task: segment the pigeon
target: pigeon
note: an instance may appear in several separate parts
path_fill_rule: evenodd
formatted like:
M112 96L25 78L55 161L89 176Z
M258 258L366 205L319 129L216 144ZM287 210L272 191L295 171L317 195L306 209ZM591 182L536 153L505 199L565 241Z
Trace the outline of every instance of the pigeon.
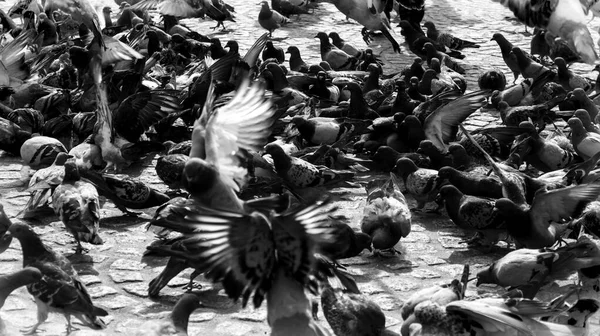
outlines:
M361 231L371 236L376 255L381 255L380 251L384 250L395 251L394 246L399 242L402 237L407 237L411 230L411 214L405 197L399 189L399 182L393 173L390 173L390 179L383 181L372 181L366 186L367 192L367 204L363 210L363 216L361 226Z
M246 78L229 102L216 108L213 105L214 86L212 82L209 88L209 94L200 118L195 123L192 135L192 146L188 160L185 165L184 170L183 186L190 194L194 198L202 204L219 208L242 210L243 206L242 202L235 193L245 184L247 169L239 166L240 159L237 153L240 149L259 151L264 145L272 124L275 111L270 101L264 97L264 87L259 83L250 84Z
M265 153L270 155L273 160L275 169L278 175L293 187L298 188L305 188L332 184L351 179L355 174L354 172L336 171L324 166L317 166L299 158L293 157L286 154L280 146L274 143L271 143L265 146Z
M588 132L584 127L582 121L578 118L574 117L569 119L568 124L572 131L571 137L571 141L575 150L579 156L585 159L588 159L593 156L600 151L600 135L592 132Z
M54 162L51 166L37 170L31 178L29 182L30 198L24 208L24 218L34 215L35 210L42 206L46 205L55 188L62 183L65 173L64 165L67 160L73 158L72 156L66 153L59 153L56 157Z
M441 32L438 31L434 23L430 21L426 21L423 25L427 30L427 36L438 43L447 47L454 50L461 50L465 48L481 48L477 43L461 39L456 37L449 33Z
M410 158L399 158L392 171L393 173L402 178L407 191L417 200L417 210L421 209L429 202L435 201L439 191L440 183L437 170L421 168L417 167L415 163ZM444 205L439 205L440 209Z
M265 29L269 31L269 37L273 36L272 35L273 31L290 22L290 20L278 12L270 8L267 1L261 1L261 9L259 13L258 20L259 24Z
M561 248L541 250L525 248L512 251L496 261L488 267L477 274L477 286L488 283L492 283L504 287L520 289L527 298L533 298L541 286L553 281L566 279L572 274L581 269L600 265L600 251L594 242L586 237L582 237L577 242Z
M363 294L351 293L344 293L342 289L332 287L327 282L321 293L321 303L325 317L336 335L361 336L373 336L380 335L385 328L386 319L384 313L378 305Z
M82 169L80 173L82 180L91 184L96 188L98 194L111 200L119 210L128 215L138 215L138 213L129 211L128 208L135 209L144 209L161 205L170 200L167 195L151 187L146 183L138 179L134 179L130 177L118 178L105 174L98 173L94 171Z
M173 307L172 311L167 321L149 321L138 327L135 336L156 336L169 335L188 336L188 324L191 313L202 305L197 294L190 293L184 293Z
M71 159L64 163L64 175L62 183L56 187L52 195L52 202L54 210L64 224L68 231L72 233L77 242L76 253L80 253L83 249L81 242L88 242L95 245L103 244L103 240L98 233L100 217L100 209L99 196L97 190L92 184L82 181L79 171L74 160Z
M471 239L469 243L477 242L488 246L494 244L499 241L502 234L506 232L505 220L501 213L495 207L495 201L492 199L487 199L475 196L465 195L454 186L447 185L440 188L439 195L445 205L446 210L451 220L460 228L470 231L475 230L478 234L483 236L484 240L482 243L479 239Z
M568 43L571 48L577 52L586 63L593 64L598 58L591 35L586 25L587 21L586 15L587 11L583 2L576 0L563 0L559 1L547 0L543 0L539 2L531 0L492 0L500 3L511 10L517 19L529 26L547 30L552 35L560 37Z
M32 334L36 332L37 328L46 321L49 311L58 312L64 315L67 321L67 336L73 329L70 316L74 316L85 325L93 329L102 329L106 326L100 317L109 315L105 310L94 305L84 284L80 281L76 272L68 259L45 245L31 227L22 223L13 223L8 231L19 240L23 251L23 266L36 268L42 273L42 279L27 286L28 292L35 298L38 309L37 322L28 332Z

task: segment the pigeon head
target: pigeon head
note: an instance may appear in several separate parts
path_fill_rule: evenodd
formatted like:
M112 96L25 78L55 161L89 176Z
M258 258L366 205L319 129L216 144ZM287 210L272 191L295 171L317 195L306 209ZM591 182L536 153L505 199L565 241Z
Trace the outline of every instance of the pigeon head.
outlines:
M439 194L437 200L439 202L442 200L456 199L456 200L460 199L463 195L455 186L451 185L445 185L440 189Z
M317 38L321 40L321 42L329 42L329 38L327 34L324 32L318 32L315 36L315 38Z
M438 177L442 179L449 179L456 175L457 174L457 170L455 168L448 166L447 166L440 168L440 170L438 172Z
M75 157L67 153L63 152L60 153L58 153L54 161L54 164L57 165L63 165L68 161L66 160L71 159Z
M329 62L325 61L321 61L319 64L319 65L323 70L328 71L329 71L333 70L330 65Z
M370 251L372 251L372 237L365 233L361 232L356 232L355 235L357 242L358 247L362 250L366 249Z
M37 238L38 236L29 225L25 224L26 223L14 222L16 223L12 223L8 230L9 233L14 237L20 240L23 239L26 241L33 238Z
M430 29L434 29L436 28L433 22L429 21L426 21L423 25L425 28Z
M393 172L397 175L405 179L412 173L417 172L418 168L414 162L411 159L407 158L400 158L396 163L392 171Z
M554 59L554 63L558 66L557 67L566 69L567 65L565 60L561 57L557 57Z
M583 129L583 125L582 121L578 118L577 117L573 117L568 120L568 124L570 128L574 131L582 131Z
M488 268L477 273L477 277L476 275L477 280L476 285L477 287L481 285L482 284L491 283L495 283L496 281L493 272L493 263L492 265L488 267Z
M239 51L239 47L238 42L234 40L231 40L226 43L225 47L228 47L230 52L234 53Z
M185 164L183 173L184 179L183 184L190 193L206 191L214 186L218 178L218 171L213 165L199 158L190 158Z
M102 11L104 12L102 13L111 13L112 11L110 7L106 6L105 6Z

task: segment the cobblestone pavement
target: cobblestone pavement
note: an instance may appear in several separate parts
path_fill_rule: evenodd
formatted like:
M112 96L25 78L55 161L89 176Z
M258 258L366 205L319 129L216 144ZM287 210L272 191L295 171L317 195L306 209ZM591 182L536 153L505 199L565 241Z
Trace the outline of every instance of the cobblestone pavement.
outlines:
M147 283L161 271L166 259L142 259L142 253L154 237L145 231L145 224L154 213L154 209L148 209L140 219L125 218L109 201L102 210L101 235L105 240L105 245L91 247L90 253L72 259L96 304L109 309L108 328L102 331L94 331L83 328L71 335L132 335L144 321L166 317L188 279L189 271L176 278L162 291L159 299L153 301L147 297ZM404 299L417 289L437 283L446 283L461 273L464 262L470 264L473 273L508 251L501 246L490 253L466 248L461 239L466 235L454 226L448 217L424 213L414 213L412 232L397 245L403 255L385 260L370 258L367 253L347 261L351 273L355 275L361 290L377 302L386 313L388 329L398 333L401 320L399 310ZM483 70L495 67L506 70L496 43L489 41L494 32L501 32L515 45L529 49L529 38L522 35L525 26L503 20L512 13L490 0L428 0L426 20L432 20L442 29L446 29L460 37L482 42L482 48L466 50L468 57L464 60L471 90L477 89L477 76ZM204 307L195 311L190 320L189 335L265 335L269 331L264 307L254 310L230 302L218 286L201 281ZM313 38L318 31L336 31L345 39L359 47L365 47L360 35L360 25L344 24L345 18L333 5L323 3L314 15L304 15L273 34L277 38L288 37L277 44L298 46L305 60L311 62L319 60L319 41ZM213 32L209 29L215 22L192 19L183 22L204 34L214 35L224 42L236 38L243 54L264 31L256 21L259 9L258 1L226 0L236 8L236 23L226 22L228 33ZM19 183L21 164L19 158L1 157L0 162L0 186L4 205L9 216L15 216L27 201L28 194ZM7 335L19 335L18 329L31 325L36 321L35 305L25 289L20 289L8 299L0 314L9 329ZM50 214L41 221L31 223L46 242L60 251L71 254L73 240L55 216ZM385 60L385 73L394 72L415 58L404 44L401 55L391 53L391 47L385 38L377 37L371 48ZM352 219L352 225L358 229L366 196L363 188L333 191L350 191L350 197L340 203L341 212ZM21 249L16 239L9 250L0 255L0 274L6 274L21 268ZM61 315L51 314L49 320L42 327L41 335L64 335L65 320ZM154 171L153 164L146 166L140 176L158 189L164 190ZM470 127L479 127L495 120L490 114L480 113L469 120ZM477 296L496 291L494 287L475 287L471 284L467 292L468 296ZM544 291L548 297L565 290L565 286L575 281L571 280L552 285ZM590 23L596 41L599 20ZM573 69L590 72L592 67L576 65ZM13 2L0 3L4 11ZM395 29L401 41L400 28ZM512 76L507 72L507 80L512 81ZM597 326L592 334L599 334ZM322 324L327 325L321 313ZM116 12L117 6L111 2ZM105 5L96 0L99 6Z

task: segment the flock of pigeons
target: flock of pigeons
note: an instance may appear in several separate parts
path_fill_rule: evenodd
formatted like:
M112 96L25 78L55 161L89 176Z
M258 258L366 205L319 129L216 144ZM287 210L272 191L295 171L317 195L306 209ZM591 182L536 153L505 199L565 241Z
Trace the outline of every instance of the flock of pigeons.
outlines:
M480 75L478 88L468 88L462 58L479 45L438 29L432 21L423 22L425 4L418 0L327 0L344 14L363 26L362 35L367 45L380 31L397 52L401 46L390 23L395 10L405 45L417 56L410 65L385 77L382 62L371 50L351 45L334 32L316 32L322 60L303 60L298 47L279 48L270 36L294 16L307 14L320 4L304 0L263 0L257 21L266 31L242 57L237 41L221 42L186 27L179 18L212 18L224 30L224 21L235 21L235 9L221 0L163 0L121 1L117 18L108 6L99 14L87 0L21 0L0 16L3 32L0 50L0 149L23 159L31 195L19 217L33 218L50 206L76 241L76 254L104 243L99 231L101 196L113 202L125 215L137 216L133 210L158 207L147 228L157 236L144 255L170 257L162 273L149 283L149 295L155 297L179 272L192 267L189 290L198 274L221 285L231 299L258 307L266 300L271 335L331 335L317 319L318 305L307 298L307 291L320 296L323 313L335 335L384 335L386 316L361 290L342 262L369 249L377 257L393 257L397 243L411 232L411 211L445 211L457 227L476 234L468 241L469 247L490 249L501 240L517 248L476 274L477 284L495 284L508 290L504 296L464 301L470 270L466 264L461 280L419 290L402 306L402 335L586 335L589 317L600 309L600 245L592 237L600 236L599 168L600 154L600 83L571 72L569 65L576 62L595 64L597 55L585 22L588 12L596 13L596 1L558 0L501 0L524 24L535 27L530 52L514 46L499 32L492 36L517 84L508 84L504 73L493 68ZM13 290L25 285L38 306L37 323L26 331L32 335L53 311L66 316L68 334L72 331L71 316L92 329L103 329L108 311L95 305L68 259L45 244L27 223L9 220L0 204L0 254L17 238L23 251L23 270L0 278L0 308ZM332 186L363 187L368 191L360 232L354 231L336 211L335 196L327 192ZM149 335L187 335L188 316L200 305L200 297L191 291L181 297L168 321L150 323L139 331ZM132 169L159 154L155 173L170 189L164 193L133 177L117 177L110 172ZM544 285L576 274L580 283L572 290L548 303L534 298ZM478 110L499 114L501 124L468 132L461 123ZM412 210L404 195L410 195L418 204ZM153 19L154 8L163 18L162 26ZM564 119L569 131L555 125ZM390 174L373 178L374 170Z

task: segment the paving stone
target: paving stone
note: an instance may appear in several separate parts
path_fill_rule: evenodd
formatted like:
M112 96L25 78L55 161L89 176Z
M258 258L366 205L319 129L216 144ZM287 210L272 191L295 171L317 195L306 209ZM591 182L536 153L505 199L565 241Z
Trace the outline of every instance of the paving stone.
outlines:
M94 286L87 289L89 294L92 299L102 298L108 296L113 295L118 293L117 290L112 287L106 286Z
M246 311L238 313L233 314L232 317L236 319L244 321L257 322L262 322L266 320L267 314L266 310L259 310L255 311Z
M95 275L80 275L79 277L82 282L87 286L88 286L102 282L101 278Z
M207 322L212 320L216 317L216 313L212 312L194 312L190 317L190 322L194 322L196 323L203 322Z
M123 308L127 307L131 307L137 304L139 301L131 298L127 296L119 294L110 298L111 299L103 300L99 301L98 304L109 309L113 309L114 310Z
M187 284L190 271L183 272L169 283L155 303L147 299L147 285L163 268L168 258L141 258L146 245L154 240L154 235L143 228L155 209L144 210L141 220L127 218L109 201L103 207L100 234L106 241L103 245L84 244L91 252L76 257L76 269L97 305L109 309L110 316L102 319L109 322L108 329L97 331L83 328L71 335L135 335L140 325L154 318L168 318L172 307L184 291L178 287ZM365 251L360 256L342 261L356 278L360 287L385 310L389 331L399 333L401 325L399 310L403 301L418 289L438 283L444 284L459 276L464 263L470 263L472 275L507 251L494 249L492 254L469 248L461 240L469 236L444 216L414 212L411 234L397 245L403 254L387 260L378 260ZM481 48L464 51L467 56L461 63L465 65L469 91L477 89L477 78L481 72L493 67L508 71L495 42L489 40L494 32L501 32L516 46L529 50L529 39L521 35L523 25L509 23L502 18L513 14L499 4L485 0L454 0L436 1L428 0L425 20L432 20L441 28L464 38L482 41ZM244 310L222 293L220 284L215 286L205 281L197 281L203 288L195 290L208 308L200 308L190 316L189 335L230 336L234 335L255 336L268 334L269 328L265 320L264 306L256 311ZM361 26L357 24L339 26L337 22L344 21L344 16L330 4L322 3L315 14L292 18L292 23L274 32L273 37L289 37L274 44L285 48L293 43L300 48L303 58L311 64L320 60L318 42L313 38L316 31L338 31L342 38L360 48L367 47L359 33ZM236 38L242 55L264 31L255 21L260 7L251 1L225 0L236 7L236 22L226 23L231 31L224 33L208 29L215 24L212 20L188 19L180 22L211 37L219 37L223 43ZM11 185L21 177L22 159L0 153L0 179L3 185L2 200L9 217L15 216L27 201L29 194ZM35 305L26 290L22 289L10 296L0 313L12 332L6 335L19 335L18 330L35 322ZM34 225L34 230L54 249L69 256L73 254L75 241L49 207L49 214ZM383 68L385 74L393 73L410 64L414 57L403 42L401 55L393 54L387 39L377 35L369 47L386 63ZM331 193L348 199L338 204L353 228L359 230L365 196L364 188L334 188ZM464 123L470 130L497 125L499 113L494 109L484 108L472 114ZM12 247L0 256L0 274L11 273L22 268L20 244L13 242ZM155 174L156 157L139 166L142 171L130 174L163 191L167 189ZM51 313L39 336L64 335L65 321L61 315ZM497 286L476 286L469 284L467 297L495 296L505 291ZM573 278L544 287L542 296L553 298L574 283ZM126 282L110 287L101 284L112 284L114 274L139 274L132 283ZM570 67L573 71L595 79L590 66L576 64ZM102 3L97 0L91 0L95 7L112 6L114 14L118 13L116 2ZM589 23L594 40L598 39L599 19ZM6 11L15 1L0 2L0 8ZM392 25L402 43L394 12ZM600 335L600 328L594 323L590 335ZM368 174L360 181L367 181L375 176ZM507 72L507 82L512 83L512 75ZM407 199L414 207L415 201L407 194ZM566 123L560 121L556 124L563 129ZM321 312L322 324L329 329Z
M115 283L134 282L138 282L143 281L143 279L141 273L137 272L129 271L117 271L111 270L109 273L110 277Z
M110 268L112 269L130 271L138 271L143 269L144 267L145 266L141 263L133 260L125 259L118 259L111 264Z
M139 297L148 297L148 284L144 283L134 283L130 284L127 284L122 287L124 291L130 294L132 294Z

